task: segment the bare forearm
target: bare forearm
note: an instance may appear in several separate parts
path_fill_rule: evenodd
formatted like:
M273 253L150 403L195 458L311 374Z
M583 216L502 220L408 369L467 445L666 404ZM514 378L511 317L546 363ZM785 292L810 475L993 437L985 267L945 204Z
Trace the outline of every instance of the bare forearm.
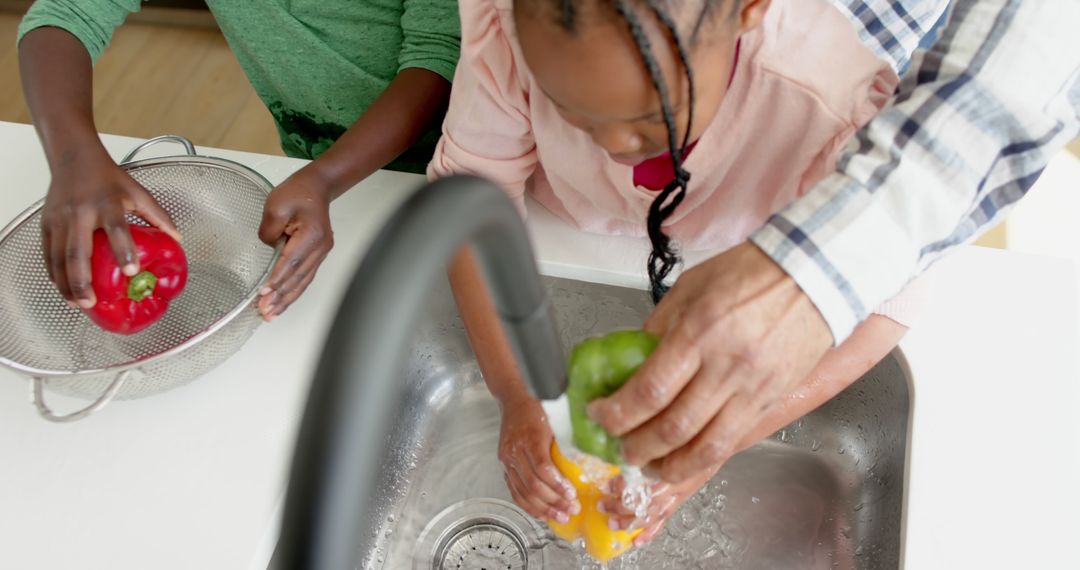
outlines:
M92 63L88 52L78 39L62 29L45 27L29 32L19 44L20 70L24 93L35 127L41 140L50 165L53 170L80 157L109 158L97 136L93 115L92 78Z
M298 173L315 177L330 194L332 200L400 155L425 134L430 126L444 115L449 97L450 83L438 74L424 69L410 68L399 73L386 89L345 133L323 154Z
M828 352L801 385L766 416L743 440L738 447L739 451L748 448L790 423L818 408L860 378L895 347L908 328L881 315L872 315L858 327L844 343Z
M490 298L481 272L470 250L462 248L451 263L449 274L454 296L470 342L476 354L485 382L495 398L503 405L531 397L521 378L510 346L503 331L494 306Z

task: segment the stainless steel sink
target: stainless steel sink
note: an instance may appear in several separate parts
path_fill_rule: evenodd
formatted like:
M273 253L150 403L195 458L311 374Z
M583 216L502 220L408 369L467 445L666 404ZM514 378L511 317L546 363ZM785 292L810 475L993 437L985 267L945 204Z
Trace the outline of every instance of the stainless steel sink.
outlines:
M663 535L645 548L609 563L609 568L674 569L899 569L906 446L910 403L909 382L901 356L893 354L830 403L732 459L709 484L670 520ZM408 386L407 405L399 411L398 425L381 463L380 490L364 536L356 537L366 569L472 569L599 568L511 504L496 457L499 417L496 403L486 390L445 283L438 284L424 323L420 326L404 381ZM643 291L557 279L546 279L566 347L585 337L615 329L640 326L651 307Z

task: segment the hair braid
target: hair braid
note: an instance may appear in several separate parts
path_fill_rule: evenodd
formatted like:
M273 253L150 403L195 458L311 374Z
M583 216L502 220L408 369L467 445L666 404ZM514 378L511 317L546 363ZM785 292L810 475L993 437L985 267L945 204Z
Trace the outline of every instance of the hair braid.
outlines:
M675 210L685 197L690 175L683 167L683 160L691 126L689 120L681 145L677 144L677 132L667 87L652 51L651 44L636 14L630 9L625 0L614 0L616 9L626 22L660 99L663 119L668 131L669 148L673 165L673 180L663 188L651 204L646 222L647 231L652 248L648 260L648 270L652 300L657 304L670 287L664 281L681 260L671 239L663 230L662 224ZM672 20L653 0L647 0L647 4L671 35L690 83L690 115L692 118L693 95L692 76L686 51Z
M574 29L574 0L561 0L561 20L563 27L567 30L572 32Z
M671 17L660 6L656 0L646 0L647 5L660 22L665 26L675 45L678 57L683 67L688 84L688 108L686 130L679 148L672 147L671 155L675 158L677 149L679 158L679 164L677 168L681 167L681 161L685 159L685 154L689 141L691 127L693 123L695 100L695 81L689 58L689 54L685 43L678 32L675 24ZM674 140L674 132L669 132L669 140ZM695 33L702 22L700 20L695 27ZM673 124L673 122L667 125L670 131ZM709 6L708 1L704 5Z
M664 282L681 260L671 239L663 230L663 224L681 203L686 195L690 174L682 167L691 130L695 98L694 79L686 45L670 15L660 6L660 0L643 0L650 11L662 24L674 43L688 82L688 115L685 133L681 141L677 140L677 128L667 87L653 53L651 44L638 17L630 7L627 0L612 0L616 10L626 23L633 38L661 102L661 113L668 132L668 144L673 166L673 180L662 189L650 205L646 223L647 231L652 248L647 263L651 296L657 304L670 287ZM569 31L573 31L575 26L575 0L560 0L560 18L562 26ZM693 33L695 38L708 10L712 0L706 0Z

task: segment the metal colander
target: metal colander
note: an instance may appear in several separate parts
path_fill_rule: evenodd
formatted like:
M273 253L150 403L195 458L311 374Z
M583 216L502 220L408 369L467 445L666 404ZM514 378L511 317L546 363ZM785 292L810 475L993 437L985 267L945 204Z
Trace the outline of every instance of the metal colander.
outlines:
M121 161L121 167L152 194L172 218L185 239L182 244L190 266L187 286L160 321L131 337L107 333L92 323L81 311L68 305L48 278L41 250L41 202L37 202L0 232L0 351L0 363L32 378L32 398L41 416L57 422L84 418L114 399L140 398L174 388L203 375L237 351L262 321L253 303L280 250L266 246L257 238L263 207L272 185L255 171L226 159L197 156L191 143L182 137L166 136L144 142ZM43 389L95 401L85 409L63 415L52 412L43 400ZM164 141L183 143L187 155L131 161L135 155L148 146ZM146 224L133 217L131 223Z

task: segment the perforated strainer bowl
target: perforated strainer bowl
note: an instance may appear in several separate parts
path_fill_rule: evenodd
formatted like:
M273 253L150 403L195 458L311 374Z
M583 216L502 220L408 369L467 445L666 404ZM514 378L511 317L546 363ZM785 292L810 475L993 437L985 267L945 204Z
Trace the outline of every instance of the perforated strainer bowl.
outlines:
M0 233L0 363L32 378L32 400L41 416L52 421L72 421L86 417L112 400L145 397L182 385L208 372L238 350L261 322L253 303L280 252L257 239L263 207L272 185L255 171L232 161L196 155L193 145L182 137L168 136L151 139L136 148L121 161L121 167L152 194L173 219L184 238L182 244L190 264L187 286L158 323L130 337L107 333L65 302L48 278L41 247L41 202L34 204ZM44 401L44 389L93 401L88 407L65 415L52 412ZM146 147L166 140L183 144L187 155L132 161ZM131 223L145 223L132 217Z

